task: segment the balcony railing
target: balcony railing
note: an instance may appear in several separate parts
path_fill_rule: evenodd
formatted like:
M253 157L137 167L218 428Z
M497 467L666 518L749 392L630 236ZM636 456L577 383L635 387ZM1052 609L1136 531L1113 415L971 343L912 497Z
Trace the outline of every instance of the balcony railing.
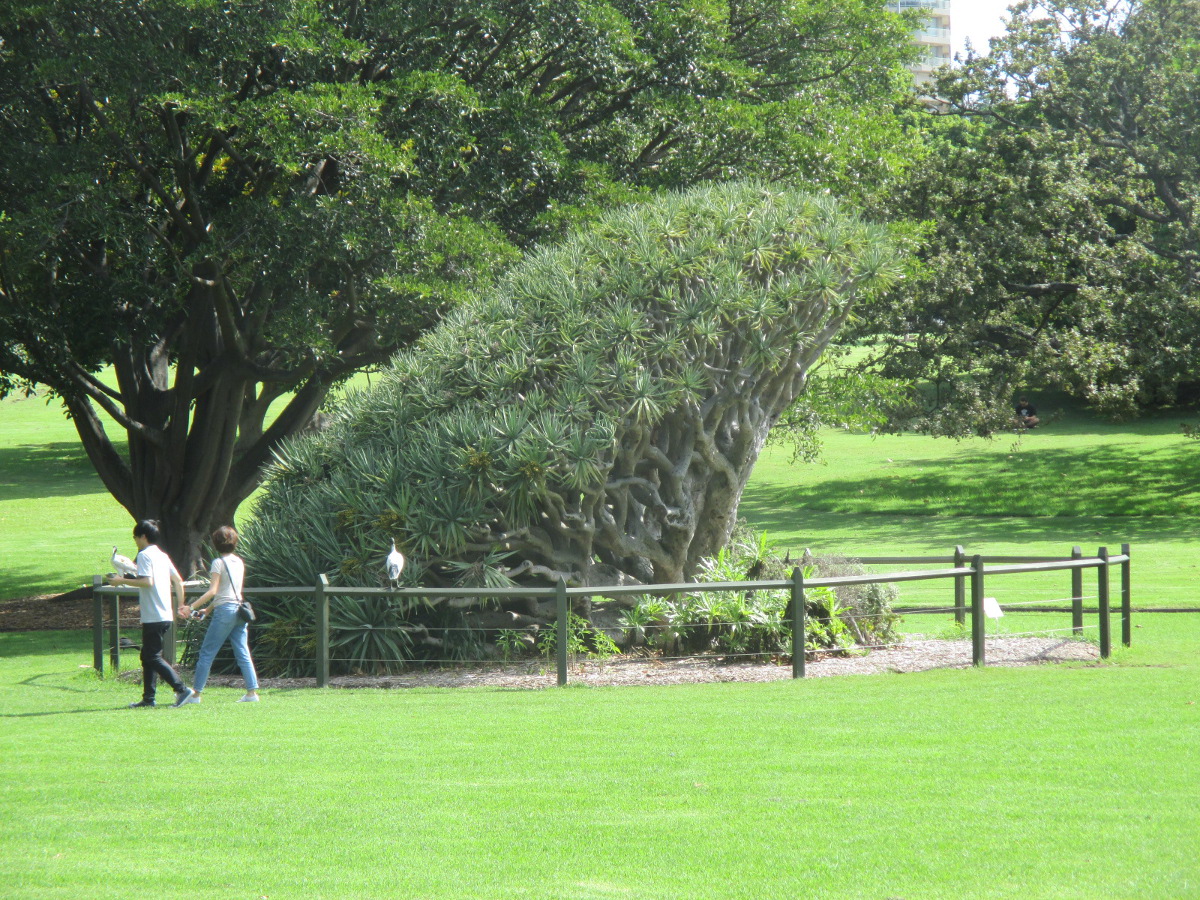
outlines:
M947 27L931 26L926 26L914 32L914 36L918 41L935 42L949 44L951 43L951 29Z
M892 5L896 11L919 8L927 9L942 12L949 12L951 8L951 0L892 0Z
M942 66L951 64L953 60L952 56L947 54L940 54L926 53L914 64L910 67L920 71L924 71L928 72Z

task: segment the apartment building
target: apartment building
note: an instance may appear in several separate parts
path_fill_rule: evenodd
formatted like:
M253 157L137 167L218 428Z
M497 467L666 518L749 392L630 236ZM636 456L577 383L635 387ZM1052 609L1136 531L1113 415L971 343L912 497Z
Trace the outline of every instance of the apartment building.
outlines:
M923 27L914 32L914 39L924 51L923 59L911 67L918 85L928 83L931 79L931 73L939 66L950 63L952 54L951 27L951 0L890 0L889 7L894 11L908 10L917 8L927 10L929 18Z

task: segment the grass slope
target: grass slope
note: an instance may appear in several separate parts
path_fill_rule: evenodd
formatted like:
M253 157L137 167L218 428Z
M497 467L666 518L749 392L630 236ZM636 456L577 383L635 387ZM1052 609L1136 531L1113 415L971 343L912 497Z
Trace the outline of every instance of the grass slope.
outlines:
M11 397L0 402L0 599L63 592L91 582L91 576L112 570L108 561L114 544L122 546L122 552L132 555L131 518L102 485L83 450L73 425L62 413L60 404L44 397Z
M1181 436L1178 417L1149 417L1129 423L1108 423L1067 409L1048 425L1023 435L955 442L914 435L879 436L827 431L823 463L807 466L791 463L788 448L768 445L744 494L740 512L778 546L849 555L948 555L960 543L969 553L1065 555L1077 544L1090 556L1102 545L1117 553L1122 543L1131 543L1134 559L1134 601L1144 605L1199 606L1200 557L1195 539L1200 525L1200 446ZM1069 596L1069 577L1063 572L1055 583L1034 579L1034 597ZM922 601L949 587L905 589Z
M0 600L62 592L91 583L92 576L110 571L111 546L117 545L131 558L136 552L131 536L133 518L104 488L81 445L74 427L62 412L61 403L42 395L27 397L16 395L0 400ZM122 430L104 413L100 414L119 454L127 451ZM268 411L267 424L284 408L287 398L280 398ZM362 372L346 383L349 387L369 384L370 375ZM101 378L115 385L111 370L104 371Z
M1061 403L1043 405L1049 424L1023 436L956 442L911 435L877 437L837 432L826 434L824 463L810 466L792 464L786 447L768 446L746 490L740 512L781 547L848 554L948 554L956 544L986 554L1065 554L1076 544L1090 554L1105 544L1115 553L1125 541L1134 546L1136 602L1145 605L1200 605L1195 586L1200 582L1200 446L1181 437L1178 416L1149 417L1126 423L1104 422ZM0 407L0 599L69 590L108 568L107 559L115 542L130 552L130 517L103 489L59 407L38 398L9 398ZM1063 577L998 588L1003 603L1019 595L1042 599L1070 596ZM906 589L905 599L916 603L943 597L949 587L939 585Z
M193 897L652 898L828 897L833 898L1176 898L1200 896L1198 775L1191 762L1200 734L1194 626L1178 641L1180 616L1147 617L1135 648L1118 652L1116 665L946 672L760 684L539 691L413 690L270 691L259 705L236 704L237 690L213 688L199 707L134 711L117 708L138 695L132 683L99 682L79 664L88 658L86 634L0 635L0 760L0 893L7 898L121 898L146 894Z

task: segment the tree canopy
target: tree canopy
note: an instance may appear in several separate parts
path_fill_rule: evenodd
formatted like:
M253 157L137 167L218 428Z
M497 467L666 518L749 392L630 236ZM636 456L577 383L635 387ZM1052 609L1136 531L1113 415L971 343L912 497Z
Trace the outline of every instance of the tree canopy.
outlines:
M894 199L896 213L928 223L922 269L863 331L885 334L882 372L907 379L927 378L938 387L925 426L950 434L972 426L990 430L1010 421L1012 392L1029 383L1058 385L1103 411L1119 414L1195 398L1200 379L1200 132L1200 4L1194 0L1027 0L1014 6L1008 35L993 42L991 52L943 75L937 92L949 105L933 121L923 159Z
M484 298L464 304L411 351L399 355L370 390L350 397L327 430L289 442L280 451L245 535L251 568L263 584L311 584L323 572L350 586L385 584L383 560L393 539L411 557L404 578L426 585L540 583L562 578L573 584L677 583L693 576L700 558L715 556L730 535L739 499L770 428L803 388L807 372L858 302L869 301L898 277L898 257L885 228L865 224L837 203L755 183L693 189L607 216L563 244L533 253Z
M661 188L746 175L813 181L851 195L868 190L896 167L908 136L894 115L905 91L906 23L873 0L774 0L632 3L597 0L532 0L356 3L85 0L72 4L33 0L0 10L0 147L6 166L0 189L0 392L41 383L61 397L104 484L133 516L163 519L168 549L189 568L210 526L231 520L281 438L307 426L332 385L406 346L526 249L604 208ZM104 428L109 417L126 433L128 450ZM287 398L282 414L268 420L268 407ZM98 374L111 364L116 385Z

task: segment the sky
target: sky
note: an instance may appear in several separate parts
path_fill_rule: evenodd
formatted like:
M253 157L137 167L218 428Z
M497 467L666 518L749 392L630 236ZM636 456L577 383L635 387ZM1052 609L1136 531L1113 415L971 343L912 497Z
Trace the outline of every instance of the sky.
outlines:
M977 53L986 53L988 46L988 38L1002 34L1004 30L1001 19L1007 14L1008 7L1017 0L952 0L951 15L952 53L957 54L963 51L966 37L970 39Z

